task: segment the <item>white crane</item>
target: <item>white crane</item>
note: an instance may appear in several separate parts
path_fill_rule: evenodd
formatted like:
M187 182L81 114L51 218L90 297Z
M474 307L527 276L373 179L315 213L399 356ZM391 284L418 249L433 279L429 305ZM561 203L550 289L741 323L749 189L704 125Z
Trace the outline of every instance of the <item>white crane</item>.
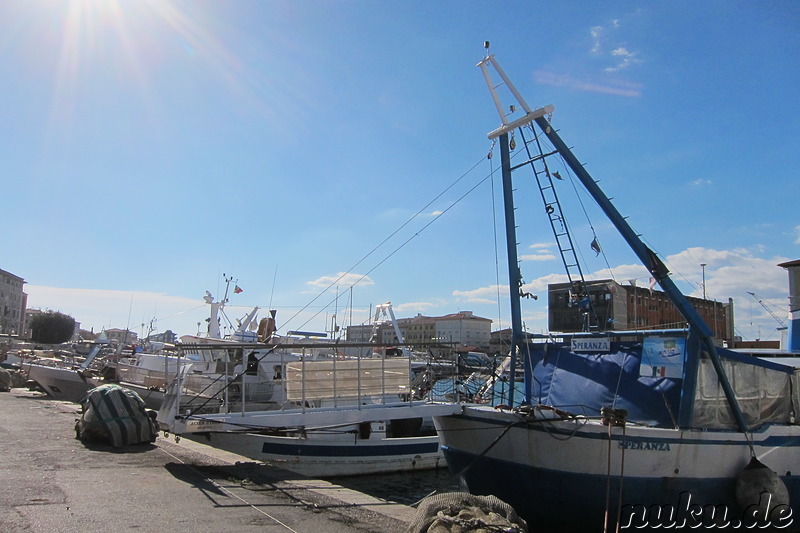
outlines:
M780 327L785 329L787 327L784 321L781 320L767 305L760 297L753 292L747 292L779 323Z

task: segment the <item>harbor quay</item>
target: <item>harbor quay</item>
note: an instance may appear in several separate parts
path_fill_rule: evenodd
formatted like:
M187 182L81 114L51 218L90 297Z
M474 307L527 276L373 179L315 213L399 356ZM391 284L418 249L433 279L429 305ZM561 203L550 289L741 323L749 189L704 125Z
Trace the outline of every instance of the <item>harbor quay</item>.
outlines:
M40 533L132 531L187 532L298 532L302 533L387 532L404 531L415 516L415 508L388 502L320 480L310 479L194 442L160 434L154 443L117 448L104 444L85 444L75 438L75 422L81 413L77 404L52 400L41 393L21 388L0 394L0 528L5 533L28 532Z

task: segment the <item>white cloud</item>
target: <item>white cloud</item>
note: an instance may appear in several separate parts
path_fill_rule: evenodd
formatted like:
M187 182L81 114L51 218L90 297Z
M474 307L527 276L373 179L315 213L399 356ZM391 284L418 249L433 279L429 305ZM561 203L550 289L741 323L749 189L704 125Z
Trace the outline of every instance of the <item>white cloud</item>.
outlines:
M618 47L610 53L611 56L620 60L616 65L604 68L604 71L609 72L615 72L626 69L633 65L643 62L637 57L638 54L630 51L624 47Z
M548 261L556 259L556 255L550 254L541 253L539 254L525 254L520 256L519 259L523 261Z
M530 245L529 246L530 249L546 249L556 245L556 243L549 242L547 243L534 243Z
M746 296L747 292L756 292L768 297L781 299L785 302L788 295L788 279L785 271L776 265L790 259L780 256L767 259L753 256L747 249L737 249L726 251L697 247L693 247L673 255L668 256L665 261L670 268L682 273L685 280L694 285L693 296L702 296L702 276L705 269L706 293L709 298L724 300L728 298ZM704 270L701 264L706 265Z
M423 313L427 310L439 307L442 303L426 302L406 302L395 305L392 308L396 316L399 313L413 313L411 314L419 313Z
M348 286L348 287L356 284L365 285L373 285L374 281L369 276L360 274L340 272L336 274L323 276L314 280L306 282L307 285L320 288L327 288L334 285Z
M599 53L602 47L602 39L604 28L598 25L590 28L590 35L592 40L592 44L591 53Z
M626 45L619 43L612 44L610 47L606 44L611 41L614 35L621 27L619 20L615 19L610 22L608 27L597 25L590 28L589 33L591 45L590 53L605 59L612 60L614 64L603 69L606 72L611 73L620 71L643 62L638 56L638 52L632 50ZM612 48L609 52L605 52L608 48Z
M662 258L672 273L672 278L685 293L692 296L702 296L703 269L700 265L705 264L706 293L709 298L724 302L734 298L736 331L746 339L761 338L777 339L775 320L747 292L754 292L783 320L788 313L788 275L776 265L796 257L763 257L763 251L757 248L722 250L699 247L693 247ZM97 332L103 327L123 328L127 326L138 333L156 316L159 333L169 329L179 334L195 333L199 329L205 332L205 320L208 316L208 306L204 305L200 293L194 298L177 297L162 293L82 289L68 289L31 285L26 285L25 290L29 295L29 307L61 311L80 321L83 327ZM507 326L509 285L490 283L482 286L453 291L447 300L420 299L395 305L397 317L435 313L442 314L473 306L475 313L496 320L494 327ZM547 274L524 283L523 291L538 295L538 300L525 300L522 308L529 331L542 331L547 329L547 284L567 282L566 274ZM636 264L615 265L610 272L604 269L587 274L587 279L607 279L612 277L626 286L630 279L637 279L645 287L650 275L643 266ZM307 322L316 318L312 311L303 312L298 316L291 316L291 311L279 309L279 327L290 329L304 329ZM253 308L245 304L251 295L245 286L244 294L230 296L226 314L234 321ZM329 286L337 278L342 285L361 279L361 274L338 274L320 277L307 285L317 288ZM374 284L372 278L366 277L359 283ZM800 226L793 228L800 239Z
M478 303L487 304L496 303L498 294L505 297L508 293L508 285L498 285L485 286L469 290L454 290L451 294L461 301L472 303Z
M201 327L205 332L205 320L208 316L208 307L204 304L201 293L194 299L152 292L64 288L30 285L25 285L24 289L28 296L28 308L58 311L73 317L81 324L81 328L98 332L104 328L128 328L140 334L147 333L150 322L155 318L156 332L163 332L169 329L179 334L193 334L197 332L197 322L201 322Z
M785 270L776 265L791 259L779 256L767 258L754 256L760 251L747 249L719 250L710 248L694 247L662 258L671 273L671 277L683 292L689 296L702 297L703 268L699 265L705 264L706 295L710 299L727 303L729 298L734 299L734 314L736 333L747 339L765 338L779 339L776 332L777 322L747 293L754 292L783 320L788 312L788 277ZM526 282L521 290L540 296L538 301L529 300L523 301L523 312L526 316L526 325L530 331L541 331L547 328L546 304L548 284L568 282L566 274L549 274ZM453 291L452 295L460 302L498 306L498 293L502 301L503 313L507 313L508 286L489 285L472 289ZM622 264L588 274L586 279L593 280L614 278L619 284L628 285L630 280L635 279L640 286L647 286L651 274L640 264ZM485 307L486 311L491 312L492 307Z
M536 82L541 84L568 88L583 91L627 97L638 97L642 96L641 85L621 80L606 80L602 83L591 81L580 80L567 75L557 74L552 72L542 71L538 71L534 73Z
M611 270L607 269L598 270L588 277L590 279L614 279L621 284L628 284L630 280L635 280L640 281L645 280L649 280L650 274L644 266L637 264L631 264L629 265L622 265L614 266Z
M796 244L800 244L800 225L799 225L794 228L796 235L796 237L794 243Z

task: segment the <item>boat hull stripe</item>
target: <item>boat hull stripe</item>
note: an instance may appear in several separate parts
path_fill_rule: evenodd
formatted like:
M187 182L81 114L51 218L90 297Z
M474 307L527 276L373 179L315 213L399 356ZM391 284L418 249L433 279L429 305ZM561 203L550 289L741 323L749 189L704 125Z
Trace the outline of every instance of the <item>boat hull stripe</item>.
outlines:
M353 444L331 445L312 445L306 444L300 445L263 442L261 453L282 456L321 457L371 457L434 454L440 449L437 442L406 444L380 445L363 445Z

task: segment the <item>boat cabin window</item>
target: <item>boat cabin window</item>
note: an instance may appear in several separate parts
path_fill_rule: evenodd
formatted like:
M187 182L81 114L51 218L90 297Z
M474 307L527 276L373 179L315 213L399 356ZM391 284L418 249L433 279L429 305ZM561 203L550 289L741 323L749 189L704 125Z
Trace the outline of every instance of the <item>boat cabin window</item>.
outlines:
M257 375L258 369L258 358L254 350L248 354L247 363L247 368L245 373L248 375Z

